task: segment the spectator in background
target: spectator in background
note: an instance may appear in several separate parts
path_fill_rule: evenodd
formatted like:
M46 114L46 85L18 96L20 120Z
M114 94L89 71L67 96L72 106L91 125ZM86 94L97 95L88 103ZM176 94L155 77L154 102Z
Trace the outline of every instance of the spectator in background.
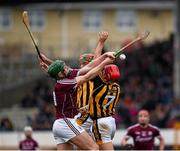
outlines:
M149 112L146 110L140 110L138 114L138 124L136 124L128 128L127 133L122 140L121 143L124 147L125 146L129 143L127 142L131 136L133 139L134 145L134 149L137 150L153 150L154 148L155 142L154 140L156 136L158 138L160 142L159 149L162 150L164 149L164 140L160 133L160 130L156 127L150 124L149 123L150 119Z
M30 126L26 126L24 129L24 133L26 138L19 143L19 149L22 150L37 150L39 146L37 141L32 138L32 135L33 131L31 127Z
M0 131L13 131L14 129L13 125L11 121L8 117L5 117L1 119L0 124Z

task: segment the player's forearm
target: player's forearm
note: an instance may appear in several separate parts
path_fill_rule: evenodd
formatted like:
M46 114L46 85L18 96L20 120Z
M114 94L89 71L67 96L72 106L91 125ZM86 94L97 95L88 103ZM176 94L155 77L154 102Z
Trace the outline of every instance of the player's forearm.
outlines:
M115 59L114 52L108 52L104 54L99 57L88 64L82 68L80 69L79 74L79 75L83 75L87 73L91 70L97 67L97 66L105 64L105 65L108 64L112 63L114 60Z
M95 61L90 62L87 66L88 67L91 69L102 63L106 58L108 58L107 54L104 54L102 55L94 60Z
M108 32L106 31L102 31L104 32L99 32L99 38L98 43L96 49L94 58L96 58L100 56L101 56L103 47L104 47L104 44L108 37Z
M121 143L122 147L123 146L127 145L127 143L129 139L130 138L126 135L125 135L122 140Z
M124 146L127 144L128 138L124 137L121 142L121 145Z
M52 60L43 54L41 52L41 57L43 58L43 62L47 64L48 65L52 64L53 62L53 60Z
M99 57L100 55L101 57L103 46L104 48L104 42L103 41L99 41L97 46L95 50L95 54L94 57L95 59Z
M48 58L46 58L46 63L49 65L53 63L53 60L52 60Z
M97 66L95 67L87 73L84 75L84 79L85 81L83 82L91 80L92 79L98 75L99 71L101 71L104 67L104 66L109 64L113 62L113 60L109 58L107 58Z
M107 56L105 55L103 55L98 58L94 60L84 67L80 69L79 74L79 75L83 75L87 73L91 70L96 67L102 62L104 61Z
M160 142L159 149L162 150L164 150L164 139L162 138L161 137Z

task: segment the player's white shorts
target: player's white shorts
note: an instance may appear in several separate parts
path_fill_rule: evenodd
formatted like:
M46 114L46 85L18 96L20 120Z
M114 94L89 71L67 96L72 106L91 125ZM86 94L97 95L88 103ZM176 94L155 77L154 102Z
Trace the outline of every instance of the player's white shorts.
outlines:
M116 129L115 119L114 118L110 116L110 117L99 118L99 119L93 121L93 125L92 130L93 133L97 144L101 144L105 143L112 142L112 140L114 137Z
M60 118L62 119L58 119L54 122L53 126L52 130L53 128L53 133L56 143L56 144L60 144L65 143L76 136L80 134L85 130L76 123L74 118Z
M93 121L89 116L89 114L86 118L86 115L84 116L83 117L81 113L78 113L75 117L75 119L78 125L84 128L87 133L91 136L92 136L92 129Z

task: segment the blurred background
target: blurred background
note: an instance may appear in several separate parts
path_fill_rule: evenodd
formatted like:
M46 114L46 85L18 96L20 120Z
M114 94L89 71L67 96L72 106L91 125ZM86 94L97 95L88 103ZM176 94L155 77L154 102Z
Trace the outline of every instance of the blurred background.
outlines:
M115 50L125 45L147 29L150 31L150 35L145 41L137 43L126 50L126 60L117 59L116 61L121 71L121 78L119 82L121 86L121 93L120 102L117 107L115 116L117 127L117 132L114 140L114 144L117 149L120 149L120 141L125 132L126 128L137 122L137 113L142 108L149 110L151 115L151 123L162 129L162 134L165 138L166 145L166 149L177 149L180 145L180 46L180 33L179 10L180 2L176 0L110 0L97 1L93 0L88 1L72 0L59 0L44 1L46 0L16 1L11 0L7 1L0 1L0 149L17 149L18 143L23 137L22 129L28 124L34 128L34 137L39 143L41 149L55 149L55 144L51 130L54 119L54 112L52 92L55 81L50 78L43 72L39 66L37 55L35 49L26 29L22 22L22 13L25 9L29 14L31 29L42 52L52 59L60 58L65 60L70 67L79 68L78 58L83 52L93 52L98 40L98 32L103 31L109 31L109 36L105 45L106 51Z

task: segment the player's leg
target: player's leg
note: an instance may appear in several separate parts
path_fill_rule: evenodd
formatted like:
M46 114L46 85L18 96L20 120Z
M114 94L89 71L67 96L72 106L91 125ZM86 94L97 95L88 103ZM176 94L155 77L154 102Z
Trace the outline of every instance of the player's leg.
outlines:
M79 134L80 134L81 131L85 131L82 129L77 128L79 127L74 127L71 123L74 119L59 119L55 121L53 125L53 133L55 141L56 141L58 151L59 150L73 150L74 145L70 143L69 140Z
M58 144L57 146L57 150L73 150L73 145L69 143L61 143L63 144Z
M91 150L97 150L99 149L98 146L89 135L85 130L84 132L83 132L79 135L71 139L70 142L71 142L76 145L79 149L88 150L86 149Z
M96 120L94 120L93 125L93 126L92 130L97 144L99 145L99 149L102 150L114 150L112 142L112 140L114 136L116 128L115 121L115 119L111 117L106 117L104 118L100 118Z
M75 116L76 123L83 128L84 128L84 129L88 134L88 135L92 137L91 126L92 128L93 121L89 116L89 114L85 114L79 113L79 114ZM84 135L83 133L81 137L80 135L80 139L78 136L74 139L71 140L77 145L77 149L81 149L86 148L88 147L84 146L84 144L91 148L92 144L88 144L86 143L91 143L91 139L90 141L88 140L88 142L80 143L78 142L85 141L90 138L88 137L89 138L84 138L88 136ZM93 143L94 145L94 140ZM83 143L83 147L82 145Z
M63 145L66 143L70 143L76 145L78 148L83 149L90 149L94 150L98 149L98 145L96 145L96 144L83 128L76 124L75 119L69 118L62 118L64 119L60 119L56 120L54 124L53 125L53 131L54 137L59 148L68 147L66 146L68 145ZM69 147L69 144L68 146Z
M99 150L114 150L114 148L112 142L108 142L108 143L99 144Z
M89 114L85 114L77 113L79 114L75 116L76 123L80 126L91 136L92 136L92 132L91 129L93 124L93 120L89 117Z

